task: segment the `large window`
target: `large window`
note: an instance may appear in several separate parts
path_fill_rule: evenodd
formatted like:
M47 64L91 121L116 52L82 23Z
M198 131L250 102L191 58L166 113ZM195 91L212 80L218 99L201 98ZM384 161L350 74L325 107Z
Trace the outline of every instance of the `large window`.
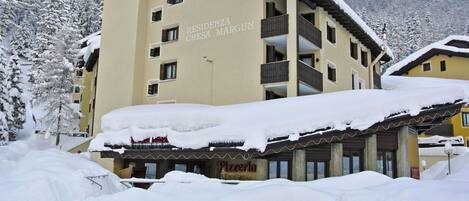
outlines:
M178 40L179 27L173 27L175 28L164 29L162 35L162 41L165 42L174 41Z
M160 73L160 78L161 80L165 80L176 79L177 73L177 63L175 62L173 62L171 63L162 64L161 66Z
M283 160L272 160L274 161L269 161L269 179L280 178L289 179L290 172L289 169L289 161Z
M328 41L334 44L336 43L336 31L335 27L330 26L332 25L327 24L327 37Z
M363 162L362 151L358 151L344 150L343 157L343 175L357 173L363 170Z
M145 178L148 179L156 179L157 168L157 164L155 163L145 163L144 166L145 164L146 171Z
M328 173L328 163L325 161L307 161L306 164L306 180L308 181L315 180L327 177L329 176Z
M465 127L469 127L469 112L463 112L461 113L462 117L462 126Z
M350 54L352 58L357 59L358 59L358 44L353 42L354 41L350 40Z
M328 79L333 82L336 82L336 69L334 65L330 64L328 64Z
M390 177L394 178L397 176L396 173L396 157L395 152L391 151L379 151L377 157L377 169L376 171L386 175Z

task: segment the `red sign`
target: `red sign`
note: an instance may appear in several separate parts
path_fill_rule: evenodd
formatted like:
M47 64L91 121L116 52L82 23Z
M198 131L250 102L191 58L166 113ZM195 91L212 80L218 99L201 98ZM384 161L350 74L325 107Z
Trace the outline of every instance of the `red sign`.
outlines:
M167 137L165 136L161 137L157 137L151 138L147 138L141 141L134 141L133 137L132 139L131 137L131 141L132 145L134 143L144 143L142 144L147 143L167 143L169 142Z
M231 164L226 161L220 161L218 164L218 168L220 172L223 170L226 172L256 172L256 165L250 162L250 161L244 164Z

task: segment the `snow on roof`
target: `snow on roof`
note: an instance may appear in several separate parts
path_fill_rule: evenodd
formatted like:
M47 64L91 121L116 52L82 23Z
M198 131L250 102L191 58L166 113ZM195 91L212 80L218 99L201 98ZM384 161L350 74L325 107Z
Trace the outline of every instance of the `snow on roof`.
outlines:
M400 70L410 63L416 60L432 49L436 49L443 50L460 53L469 53L469 49L467 48L459 48L454 46L446 45L450 42L456 40L461 41L465 41L469 42L469 36L459 35L452 35L440 41L431 44L413 53L404 59L399 62L388 68L384 74L385 75L390 75Z
M464 145L464 138L461 136L451 137L447 137L435 135L436 136L426 137L419 137L418 140L418 144L420 145L424 144L429 145L445 145L446 142L450 142L453 145Z
M339 7L357 23L378 45L382 47L385 45L383 41L376 33L373 29L369 27L355 11L346 3L342 0L333 0ZM392 58L394 58L393 52L390 48L386 46L386 54L390 56Z
M88 60L90 56L95 50L100 49L101 39L101 31L94 33L84 38L77 42L80 44L86 43L86 46L82 48L79 52L79 56L83 56L83 59L85 62L88 61Z
M450 79L435 78L423 77L414 77L392 76L382 76L382 85L383 89L390 90L396 90L409 89L407 90L416 89L414 90L423 89L428 89L440 87L456 87L460 88L464 90L463 96L465 102L469 103L469 81L464 80ZM443 96L443 94L439 94L439 96Z
M185 104L165 104L133 106L112 111L102 117L102 132L90 144L90 151L99 151L112 150L104 144L121 145L130 145L132 137L136 142L153 137L167 137L170 144L180 148L189 148L196 149L206 147L211 143L236 142L244 142L243 146L238 148L245 150L252 149L265 150L269 139L281 137L287 137L292 141L298 140L300 133L312 132L321 129L340 130L351 129L364 130L394 114L409 114L413 116L417 115L425 108L440 104L453 103L464 98L462 89L458 87L438 87L416 90L360 90L339 92L266 101L242 104L222 106L216 106Z

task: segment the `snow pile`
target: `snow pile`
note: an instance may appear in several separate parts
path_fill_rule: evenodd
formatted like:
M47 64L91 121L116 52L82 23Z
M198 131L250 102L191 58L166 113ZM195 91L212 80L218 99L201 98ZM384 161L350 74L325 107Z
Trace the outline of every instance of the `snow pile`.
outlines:
M223 184L222 180L212 179L201 179L198 175L190 176L185 173L175 172L168 173L174 181L163 184L153 184L149 190L145 190L133 188L116 194L87 199L86 201L128 201L132 200L147 201L161 200L170 201L202 200L209 201L255 201L264 200L283 201L281 200L308 201L312 200L319 201L421 201L439 201L449 199L453 201L466 201L469 194L467 190L467 185L469 185L469 177L463 177L463 179L456 181L448 179L442 180L428 180L422 181L406 178L392 179L384 175L374 172L366 171L360 173L339 177L329 178L308 182L294 182L282 179L277 179L265 181L241 181L238 185ZM177 178L185 178L182 180L177 180ZM193 178L193 180L187 180L187 178ZM465 168L469 171L469 166Z
M465 41L469 42L469 36L459 35L452 35L440 41L438 41L427 46L413 53L404 59L392 66L388 68L384 74L385 75L390 75L393 73L398 71L405 66L410 63L414 61L429 51L433 49L444 50L453 52L458 53L469 53L469 49L467 48L459 48L454 46L446 45L451 41L456 40L461 41Z
M437 78L421 77L414 77L392 76L382 76L382 85L383 89L389 90L412 89L428 89L442 87L457 87L463 90L464 101L469 103L469 81L464 80L448 79ZM445 94L439 94L439 96L443 96Z
M452 174L448 176L447 174L448 170L448 161L441 161L433 165L433 166L426 170L421 174L421 178L426 180L431 179L439 179L452 180L461 181L461 180L465 181L469 181L469 149L466 147L459 147L460 151L460 155L452 159L451 160L451 170Z
M384 47L384 43L372 28L370 28L354 10L343 0L332 0L346 13L374 40L379 46ZM392 58L394 57L393 53L389 47L386 47L386 54L390 56Z
M133 106L116 110L102 117L102 132L90 143L90 150L95 151L111 150L104 144L123 145L130 145L132 137L136 142L152 137L167 137L170 144L182 148L191 148L196 149L206 147L211 143L224 142L244 142L243 150L253 149L264 150L269 139L281 137L288 137L292 140L297 140L300 133L312 132L321 129L344 130L348 128L363 130L396 114L403 114L418 115L424 108L439 104L453 103L464 98L464 90L458 87L442 87L416 90L367 90L345 91L332 93L242 104L223 106L191 105L187 104L162 104Z
M89 197L98 196L105 194L115 193L123 189L116 176L88 159L82 155L72 154L54 149L49 149L47 144L43 144L35 139L30 139L25 141L18 141L6 146L0 147L0 200L5 201L65 201L82 200ZM103 187L101 191L99 186L86 179L87 176L98 176L101 175L108 175L104 177L93 179Z
M98 49L100 49L101 39L101 31L99 31L88 36L79 41L80 45L81 44L86 42L86 46L79 51L79 56L83 56L83 60L86 62L94 51Z

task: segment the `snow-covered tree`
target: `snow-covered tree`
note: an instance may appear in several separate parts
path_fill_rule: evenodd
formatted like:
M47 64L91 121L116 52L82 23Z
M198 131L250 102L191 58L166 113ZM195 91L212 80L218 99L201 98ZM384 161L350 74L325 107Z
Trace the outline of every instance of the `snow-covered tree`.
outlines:
M6 37L6 33L8 33L15 24L14 23L16 16L14 9L17 3L15 0L7 0L9 1L5 1L0 4L0 36L5 37Z
M10 44L11 53L27 59L31 58L31 51L33 42L32 40L34 36L33 30L31 29L32 25L29 20L24 20L19 24L19 28L16 30L16 34L13 35Z
M8 128L7 119L11 114L10 100L7 91L8 93L8 84L7 79L8 81L7 63L6 56L4 52L3 48L0 47L0 141L8 141ZM2 41L2 37L0 35L0 41Z
M22 128L25 121L25 104L23 98L23 86L21 77L22 75L21 68L19 63L20 59L17 55L11 55L7 68L9 68L8 82L7 86L8 90L8 95L10 100L10 104L9 104L12 109L11 114L7 117L8 127L10 131L15 134Z
M74 66L67 58L71 48L74 48L67 45L66 40L67 36L72 35L73 30L66 26L55 37L56 39L54 44L50 46L39 56L45 60L43 72L37 79L34 87L36 94L35 103L42 105L46 114L39 121L44 125L48 125L50 129L54 130L56 135L56 144L60 144L60 135L59 133L72 130L75 125L73 125L79 114L78 108L75 108L71 98L74 91Z

